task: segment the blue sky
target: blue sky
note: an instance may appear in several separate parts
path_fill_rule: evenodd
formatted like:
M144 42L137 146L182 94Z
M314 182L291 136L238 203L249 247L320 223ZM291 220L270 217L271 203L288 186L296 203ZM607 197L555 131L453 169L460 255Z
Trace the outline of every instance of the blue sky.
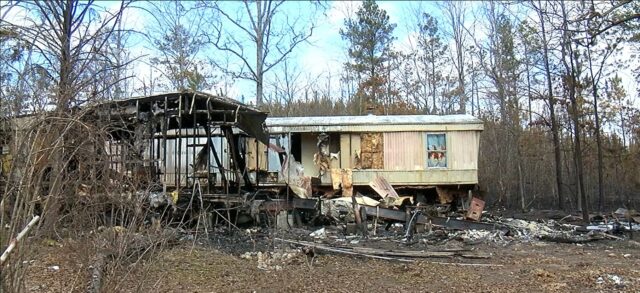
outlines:
M305 73L305 77L325 82L330 79L334 89L337 88L339 75L346 60L346 49L347 45L340 37L339 30L343 27L345 19L354 14L360 5L361 1L333 1L327 2L327 8L324 14L311 15L307 8L310 4L300 1L289 1L284 4L278 17L299 17L303 20L308 19L315 19L317 26L309 42L299 45L290 56L289 63ZM414 25L415 19L413 12L416 8L440 18L442 13L436 2L430 1L378 1L378 5L388 13L391 22L397 24L394 34L397 39L395 46L396 50L407 51L415 31ZM130 39L130 49L133 56L142 56L139 62L134 63L132 70L134 77L131 81L136 87L151 77L157 77L161 73L149 65L148 59L156 53L153 47L143 42L141 37L133 35ZM137 31L145 31L153 22L151 17L141 9L127 9L123 18L125 27ZM228 91L229 96L235 98L246 97L245 102L251 102L255 94L255 85L252 81L237 80ZM617 73L623 78L626 90L631 95L635 95L637 84L629 70L621 70ZM237 1L222 2L220 4L232 11L243 7L242 2ZM267 84L266 93L269 91L268 84L273 81L273 77L281 68L276 67L264 77ZM9 18L19 22L26 12L15 10L8 15ZM118 1L98 2L96 3L109 9L116 9L119 5ZM636 49L625 48L621 58L631 55ZM202 53L209 56L220 56L219 52L211 50ZM133 2L137 6L149 6L147 2ZM470 6L475 9L481 2L471 2ZM483 32L481 24L477 30L476 37ZM210 88L210 92L218 92L218 88ZM231 29L228 33L233 34L238 33ZM466 21L473 22L474 18L470 17Z
M292 61L309 75L326 79L331 75L332 84L338 84L338 77L343 65L346 61L347 43L341 39L339 32L347 18L354 15L357 10L361 5L361 1L332 1L327 3L327 9L324 15L317 15L316 22L317 26L308 43L301 44L291 56ZM397 39L396 49L403 50L413 30L414 19L411 11L421 6L424 11L437 15L439 11L435 6L435 2L419 1L377 1L379 7L385 10L390 18L390 22L397 24L394 34ZM298 2L296 3L284 3L282 14L300 14L299 8L309 4ZM239 83L241 88L252 91L253 84L248 84L244 82Z
M361 1L336 1L326 2L326 13L313 15L306 9L310 4L299 1L286 2L281 8L281 14L277 17L277 21L281 21L283 17L295 17L299 16L302 20L315 18L316 26L309 42L300 44L290 56L289 63L305 71L306 76L320 77L326 79L331 74L332 84L337 84L339 74L346 59L346 51L347 45L341 38L339 31L343 26L346 18L354 14L360 5ZM436 7L434 2L408 1L379 1L378 5L387 11L391 22L397 24L394 33L397 39L396 49L403 50L413 31L411 27L415 21L411 10L421 6L424 11L437 15L439 11ZM134 30L144 31L149 24L151 19L145 12L138 10L128 10L124 17L125 25ZM232 97L237 98L244 95L249 103L255 94L255 85L252 81L242 80L237 80L229 92ZM153 69L143 62L139 62L134 70L138 79L148 79ZM152 48L139 42L132 51L144 55L150 55L154 53ZM221 2L221 5L232 13L243 8L242 2ZM265 76L267 83L272 82L274 75L282 67L277 67ZM145 6L145 2L135 4ZM110 6L116 7L115 1ZM234 29L230 29L233 34Z

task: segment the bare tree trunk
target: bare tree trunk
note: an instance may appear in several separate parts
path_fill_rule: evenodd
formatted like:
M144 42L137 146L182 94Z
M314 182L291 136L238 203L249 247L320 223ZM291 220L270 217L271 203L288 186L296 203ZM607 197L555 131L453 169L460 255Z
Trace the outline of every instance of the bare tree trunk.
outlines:
M553 88L549 62L549 56L548 42L545 27L545 22L543 16L542 8L538 7L537 11L540 19L541 30L543 41L543 45L544 53L543 51L544 67L547 84L548 97L551 125L551 129L553 140L555 163L558 206L560 210L564 210L564 200L563 189L561 157L560 143L558 131L558 127L555 112L555 99L553 93ZM538 5L540 6L540 1L538 1Z
M437 106L436 98L437 92L436 85L437 87L437 82L435 72L436 72L435 67L436 67L435 60L435 55L433 51L431 51L431 81L432 101L432 109L431 114L436 114Z
M252 81L256 83L256 104L259 106L263 104L264 97L263 90L264 83L263 79L265 74L275 66L283 62L296 47L310 38L316 25L315 21L306 21L307 25L303 25L302 21L296 22L296 19L290 19L281 6L286 1L280 0L260 0L256 1L242 1L244 7L232 13L228 12L214 1L204 1L204 8L212 8L218 13L225 24L217 23L212 26L213 32L205 37L217 49L240 61L240 68L231 69L226 66L217 65L223 72L235 77ZM244 47L245 41L256 45L255 64L250 55L244 53L249 50ZM313 3L306 12L314 13L324 11L325 7L320 3ZM280 15L288 19L281 21L276 20Z
M588 206L585 189L584 188L584 177L583 172L582 151L581 146L580 131L579 118L575 90L573 85L569 90L570 99L572 104L572 112L574 112L572 116L572 120L574 125L573 129L574 133L574 159L576 162L576 173L577 177L580 196L581 208L583 217L583 221L588 222L589 218Z
M597 87L593 81L593 72L591 72L592 76L594 107L596 135L597 153L598 161L598 209L601 213L604 208L604 193L603 184L604 186L603 177L603 160L602 145L600 131L600 125L598 109Z
M593 70L590 47L588 49L589 59L589 66L592 88L594 108L596 138L598 167L597 166L598 176L598 211L602 212L604 207L603 170L603 158L601 138L600 132L600 123L598 107L598 91L596 82Z
M574 125L573 129L574 135L574 158L576 165L576 175L577 175L583 221L588 224L589 220L588 204L584 185L584 178L580 132L580 114L577 103L576 90L578 85L580 73L575 71L577 70L574 58L574 54L568 28L568 22L564 0L561 5L563 21L562 25L563 33L563 42L561 47L562 61L565 68L565 81L571 103L572 121Z
M529 124L533 123L532 122L532 101L531 86L530 71L530 67L529 52L527 44L527 42L524 42L525 50L525 55L527 55L525 63L526 69L525 67L526 73L527 83L528 103L528 112Z
M262 5L261 1L256 1L257 15L259 21L256 22L256 33L256 72L255 70L256 78L256 106L261 106L263 102L263 72L264 74L263 65L264 67L263 58L263 40L264 34L259 32L263 32L263 13L261 5Z
M465 33L464 21L467 3L460 1L450 1L444 2L443 7L445 11L445 15L450 26L451 32L451 36L453 39L456 50L453 64L455 68L458 87L457 92L460 98L459 103L459 112L463 114L466 113L466 101L467 99L465 85L465 66L464 61L465 57L464 55L466 50L464 46L466 42Z
M524 191L524 182L522 172L522 164L521 160L518 160L518 165L517 163L518 171L518 182L520 195L521 207L522 212L526 212L527 207L526 206L525 196Z
M68 0L63 4L65 8L63 12L62 28L62 32L59 36L61 44L60 61L60 73L58 85L57 108L58 111L65 112L70 105L70 99L69 95L70 91L71 75L72 68L71 59L71 45L72 23L72 0ZM56 5L52 3L48 5Z

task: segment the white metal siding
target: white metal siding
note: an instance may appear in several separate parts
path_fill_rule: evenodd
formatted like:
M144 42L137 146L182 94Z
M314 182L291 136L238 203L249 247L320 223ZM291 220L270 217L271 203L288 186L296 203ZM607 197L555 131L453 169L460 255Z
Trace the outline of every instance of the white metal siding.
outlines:
M388 132L383 134L384 145L384 170L392 170L396 171L403 170L423 170L425 165L425 154L423 140L422 141L423 134L420 132Z
M448 163L451 169L458 170L467 170L472 169L477 170L479 139L479 131L453 131L451 132L447 132L448 137Z

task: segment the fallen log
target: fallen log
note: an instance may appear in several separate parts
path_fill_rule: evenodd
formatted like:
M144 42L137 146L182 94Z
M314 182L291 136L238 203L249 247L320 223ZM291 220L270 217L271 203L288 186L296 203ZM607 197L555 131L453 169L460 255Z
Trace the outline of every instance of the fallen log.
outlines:
M91 273L91 277L89 286L87 290L89 292L101 292L102 282L103 273L106 262L107 255L104 253L99 253L94 261L91 266L92 271Z
M350 250L362 253L365 253L375 255L395 257L401 257L424 258L448 258L456 256L457 252L445 252L433 251L435 252L427 251L403 251L383 250L368 248L355 247Z
M276 240L288 243L311 247L316 249L339 253L389 260L394 260L406 262L413 262L412 258L449 258L457 256L465 258L482 259L490 258L490 255L456 251L405 251L401 250L397 251L360 247L347 248L343 247L332 247L320 244L304 241L296 241L276 238Z
M490 258L490 255L486 254L482 254L458 251L420 251L398 250L386 250L369 248L359 247L353 247L352 250L360 252L365 253L376 255L387 256L406 257L417 258L442 258L459 257L468 258L483 259Z
M363 253L360 253L343 249L331 247L313 243L302 241L295 241L278 238L275 238L275 240L293 244L311 247L315 249L321 250L338 253L353 255L361 256L370 258L388 260L392 260L404 262L414 262L414 260L399 258L380 256Z
M474 263L462 263L442 262L438 262L426 261L426 263L433 264L445 265L464 266L469 266L488 267L503 267L504 265L498 264L494 264Z

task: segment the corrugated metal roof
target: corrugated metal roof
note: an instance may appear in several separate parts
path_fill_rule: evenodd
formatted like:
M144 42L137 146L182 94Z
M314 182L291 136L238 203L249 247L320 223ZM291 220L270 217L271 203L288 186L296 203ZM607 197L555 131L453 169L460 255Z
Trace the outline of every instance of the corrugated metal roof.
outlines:
M465 114L458 114L454 115L389 115L381 116L377 115L357 116L322 116L300 117L270 117L266 119L267 126L338 126L361 125L412 125L435 124L482 124L481 120L473 116Z

